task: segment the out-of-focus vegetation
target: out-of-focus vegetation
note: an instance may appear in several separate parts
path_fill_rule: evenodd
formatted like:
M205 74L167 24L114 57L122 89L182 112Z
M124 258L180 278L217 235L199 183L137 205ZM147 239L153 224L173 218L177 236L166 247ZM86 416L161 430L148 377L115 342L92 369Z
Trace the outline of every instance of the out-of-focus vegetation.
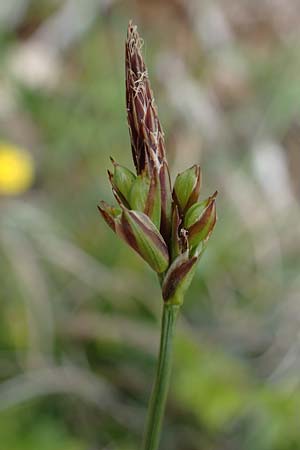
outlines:
M114 236L97 214L96 205L100 198L111 199L106 174L110 154L124 165L130 164L130 147L125 115L124 86L124 40L128 19L133 18L145 39L145 53L166 137L168 154L174 173L196 162L202 163L205 196L217 188L219 221L186 300L178 328L173 377L162 444L165 450L297 450L300 446L300 341L300 212L299 207L300 181L300 10L298 0L153 1L71 0L18 0L0 3L0 139L7 152L12 147L21 159L0 159L0 175L10 173L14 180L22 176L22 156L35 174L30 186L8 192L3 175L0 188L0 450L39 450L138 449L156 360L161 302L155 276L139 258Z

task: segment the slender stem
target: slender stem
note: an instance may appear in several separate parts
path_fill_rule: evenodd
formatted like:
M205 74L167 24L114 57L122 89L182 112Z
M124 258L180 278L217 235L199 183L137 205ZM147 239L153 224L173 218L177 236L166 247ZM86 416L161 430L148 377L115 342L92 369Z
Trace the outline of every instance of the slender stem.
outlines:
M160 347L156 375L153 387L149 404L148 414L145 431L143 445L143 450L157 450L159 443L162 423L163 419L171 372L172 360L173 337L179 305L164 305L163 312L161 330Z

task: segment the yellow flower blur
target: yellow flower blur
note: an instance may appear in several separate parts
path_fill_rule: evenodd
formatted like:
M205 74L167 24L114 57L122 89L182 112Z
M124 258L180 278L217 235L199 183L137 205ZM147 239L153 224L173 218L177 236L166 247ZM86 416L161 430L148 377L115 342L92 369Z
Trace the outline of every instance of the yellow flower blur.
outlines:
M0 142L0 195L17 195L22 193L29 189L32 184L34 176L34 168L33 159L27 151L7 143Z

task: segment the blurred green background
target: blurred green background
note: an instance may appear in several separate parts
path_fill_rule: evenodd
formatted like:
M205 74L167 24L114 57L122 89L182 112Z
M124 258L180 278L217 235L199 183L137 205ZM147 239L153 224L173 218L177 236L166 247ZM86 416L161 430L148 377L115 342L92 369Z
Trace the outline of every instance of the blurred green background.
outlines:
M131 450L139 448L150 390L154 374L159 333L161 302L156 275L124 244L114 236L96 211L98 200L113 201L106 175L110 154L123 165L132 166L124 100L124 42L128 20L133 19L145 41L144 52L165 133L172 176L194 163L201 163L203 174L203 198L218 189L218 224L187 296L178 325L173 376L161 446L164 450L298 450L300 446L300 224L299 198L300 194L300 8L298 0L133 1L101 0L0 0L0 450Z

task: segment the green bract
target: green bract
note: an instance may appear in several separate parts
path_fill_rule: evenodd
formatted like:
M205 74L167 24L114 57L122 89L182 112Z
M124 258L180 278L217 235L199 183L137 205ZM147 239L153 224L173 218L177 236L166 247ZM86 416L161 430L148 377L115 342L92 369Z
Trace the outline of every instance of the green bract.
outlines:
M200 190L201 180L201 173L200 166L194 165L192 167L177 175L175 182L173 191L173 195L174 199L178 206L180 211L183 213L198 199Z
M134 210L140 211L144 211L149 191L150 185L150 180L147 175L144 173L137 176L134 182L131 187L128 200L129 200L130 207Z
M164 279L162 287L162 292L164 301L171 304L181 305L183 302L184 296L192 280L196 266L197 260L197 256L189 257L189 253L187 250L186 252L178 256L171 265Z
M199 245L201 241L207 240L215 225L216 221L216 208L215 201L217 194L217 190L213 195L204 201L195 203L187 212L184 218L184 227L188 233L188 239L190 248L194 251L195 247Z
M209 199L203 200L205 201L195 203L191 208L189 208L184 218L184 226L187 230L191 226L198 221L205 209L208 205L209 201Z
M159 232L151 220L144 214L140 212L127 210L124 207L121 218L121 222L116 222L116 231L131 247L135 249L150 266L158 273L164 272L168 268L169 262L168 248Z
M136 179L136 175L132 173L129 169L114 162L113 182L116 188L119 192L124 198L124 199L128 200L129 196L129 194Z
M161 196L160 183L156 169L152 175L152 177L150 181L150 185L146 202L144 210L144 213L151 219L158 229L160 228L161 218Z

